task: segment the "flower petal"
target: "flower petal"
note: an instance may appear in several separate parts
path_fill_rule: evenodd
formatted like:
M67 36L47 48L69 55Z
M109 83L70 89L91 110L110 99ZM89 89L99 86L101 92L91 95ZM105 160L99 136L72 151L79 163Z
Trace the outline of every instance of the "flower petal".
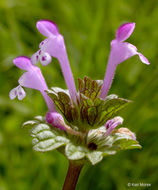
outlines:
M110 60L108 61L113 61L111 62L115 63L115 65L119 64L124 61L133 56L137 54L137 48L133 45L129 43L125 42L118 42L115 40L113 40L113 42L111 46L111 51Z
M23 88L19 85L17 89L17 93L18 91L17 95L19 100L22 100L26 95L26 94Z
M105 134L107 136L111 134L111 133L117 126L122 124L123 122L123 118L119 116L115 117L113 119L109 120L108 120L105 125L105 126L107 130Z
M104 81L100 95L101 98L104 99L105 99L110 88L112 83L117 65L131 57L137 54L138 54L137 49L135 46L129 43L125 42L118 42L117 40L113 40L111 44L111 50L110 54L106 71L104 79Z
M140 53L138 53L138 55L141 61L145 64L149 65L150 63L146 57Z
M52 56L58 59L60 59L65 53L66 50L63 36L59 34L58 36L53 36L53 35L50 37L48 39L44 44L45 45L42 45L41 49L43 52L47 52L48 53Z
M15 98L17 95L18 97L18 99L21 100L26 96L26 94L23 88L19 85L20 86L18 86L14 88L10 91L9 96L11 100Z
M20 57L16 57L13 61L14 64L19 68L23 70L26 70L27 71L31 69L32 67L32 66L31 62L29 58L24 56L18 56Z
M122 127L118 129L114 132L116 133L119 133L129 135L131 137L132 137L133 140L136 140L136 136L135 133L131 132L128 128L122 128Z
M46 121L54 127L58 128L62 130L66 131L66 129L64 125L65 125L64 119L63 118L59 113L53 112L48 112L46 115Z
M20 77L19 81L18 81L20 85L25 87L35 89L40 91L44 98L49 109L49 111L53 111L56 112L55 106L53 102L50 97L46 94L45 90L49 89L48 88L46 84L45 80L39 68L35 66L33 66L33 70L26 72Z
M44 45L48 40L49 39L44 39L46 40L43 40L39 45L40 50L42 47L43 45L44 47Z
M40 56L40 61L43 66L45 66L49 64L52 60L51 56L47 53L42 53Z
M121 25L118 29L116 33L116 39L120 42L122 42L129 38L131 34L132 34L135 27L135 23L128 23Z
M15 99L17 95L17 87L14 88L9 92L9 96L11 100Z
M59 34L58 36L53 36L49 37L48 41L43 45L41 49L43 53L44 52L45 52L54 57L57 58L60 64L63 75L64 75L65 81L69 90L71 96L74 102L76 102L77 92L76 94L76 89L73 77L69 63L69 62L66 50L63 36ZM49 59L48 64L50 61Z
M59 33L57 26L55 23L49 20L41 20L37 22L36 26L40 33L47 37L51 36L52 35L58 35Z
M39 62L39 53L38 52L34 53L31 57L31 61L33 65L34 63L34 65L37 64L38 60Z
M20 85L25 87L34 89L42 91L47 90L46 82L45 81L41 72L39 68L35 68L34 70L27 72L26 72L20 77L19 81L18 81Z

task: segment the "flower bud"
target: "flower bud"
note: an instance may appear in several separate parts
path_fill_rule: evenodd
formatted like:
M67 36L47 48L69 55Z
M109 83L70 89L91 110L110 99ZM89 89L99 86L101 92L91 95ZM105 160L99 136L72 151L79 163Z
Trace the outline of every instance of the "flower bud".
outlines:
M132 137L133 140L136 140L136 137L134 133L132 132L127 128L120 128L118 129L113 131L113 133L119 133L129 135L131 137Z
M59 113L53 112L48 112L46 115L46 121L53 126L62 130L66 131L65 123L63 118Z

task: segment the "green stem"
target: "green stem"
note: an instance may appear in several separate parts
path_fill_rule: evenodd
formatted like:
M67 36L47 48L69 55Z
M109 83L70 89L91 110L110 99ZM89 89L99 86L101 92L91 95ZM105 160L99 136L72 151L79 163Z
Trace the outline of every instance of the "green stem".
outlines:
M66 178L65 179L65 183L64 181L63 189L61 190L75 190L75 189L80 173L83 166L83 164L80 164L75 162L69 161L69 166Z

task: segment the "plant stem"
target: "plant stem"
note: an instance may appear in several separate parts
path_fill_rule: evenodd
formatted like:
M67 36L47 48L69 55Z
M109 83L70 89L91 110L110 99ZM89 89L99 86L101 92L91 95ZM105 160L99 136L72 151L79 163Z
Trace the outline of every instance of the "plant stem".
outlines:
M70 161L69 162L69 166L66 178L65 177L65 181L63 187L63 189L61 190L75 190L75 189L80 173L83 166L83 164L78 163Z

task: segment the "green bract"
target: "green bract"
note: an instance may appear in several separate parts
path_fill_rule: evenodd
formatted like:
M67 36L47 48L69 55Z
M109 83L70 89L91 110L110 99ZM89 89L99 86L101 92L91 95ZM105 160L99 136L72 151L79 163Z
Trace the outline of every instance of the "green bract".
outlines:
M56 87L46 91L49 96L51 97L59 111L60 111L70 125L77 126L79 130L84 131L89 130L87 129L97 128L105 124L106 121L111 118L126 106L127 106L130 101L125 99L119 98L115 95L111 95L109 96L104 100L103 100L99 97L101 89L102 83L102 81L97 81L89 79L91 78L85 77L84 80L78 79L79 86L78 99L79 99L77 104L74 104L71 100L68 90L64 90Z

